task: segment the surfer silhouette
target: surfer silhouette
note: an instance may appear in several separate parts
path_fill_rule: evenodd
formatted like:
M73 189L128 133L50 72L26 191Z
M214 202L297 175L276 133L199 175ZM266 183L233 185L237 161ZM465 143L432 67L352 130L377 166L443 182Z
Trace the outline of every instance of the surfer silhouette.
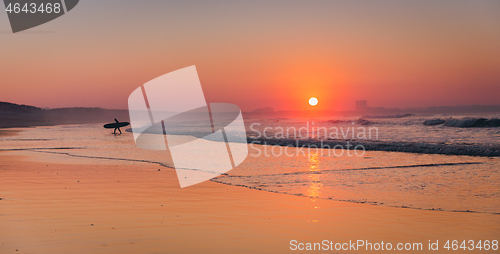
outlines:
M120 129L120 127L115 127L114 130L113 134L116 134L116 130L118 130L120 133L121 135L122 133ZM116 119L114 119L117 124L120 122L115 118Z
M114 130L113 134L117 134L116 131L117 130L122 134L120 127L124 127L129 125L131 123L127 122L119 122L115 117L115 122L113 123L109 123L104 125L103 127L107 129L114 129Z

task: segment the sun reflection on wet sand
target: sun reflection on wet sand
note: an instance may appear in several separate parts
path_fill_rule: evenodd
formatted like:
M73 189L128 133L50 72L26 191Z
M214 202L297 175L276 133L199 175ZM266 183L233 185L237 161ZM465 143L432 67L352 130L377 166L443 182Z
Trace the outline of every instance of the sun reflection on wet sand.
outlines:
M309 197L313 199L314 202L316 200L315 199L319 197L321 190L322 184L320 180L320 174L309 174L308 177L310 181L310 185L308 190L307 193ZM320 170L318 166L319 162L319 158L318 154L310 154L308 157L309 171L314 172L318 171Z

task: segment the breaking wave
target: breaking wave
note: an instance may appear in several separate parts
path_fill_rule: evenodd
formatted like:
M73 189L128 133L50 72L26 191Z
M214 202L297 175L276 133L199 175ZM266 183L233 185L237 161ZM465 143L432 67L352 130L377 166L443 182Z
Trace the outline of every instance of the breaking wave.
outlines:
M413 114L397 114L395 115L366 115L361 117L364 118L369 118L380 119L397 118L403 118L412 116L416 116Z
M479 118L468 117L466 118L457 119L451 118L447 119L443 120L444 119L438 119L426 120L423 124L427 126L433 126L443 124L444 126L451 127L469 128L478 127L500 127L500 119L492 118L493 119Z

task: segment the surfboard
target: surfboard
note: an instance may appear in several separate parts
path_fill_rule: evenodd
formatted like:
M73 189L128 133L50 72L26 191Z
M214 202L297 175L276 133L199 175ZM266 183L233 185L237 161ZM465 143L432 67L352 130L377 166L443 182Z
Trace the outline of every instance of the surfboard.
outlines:
M112 129L117 128L124 127L129 125L131 123L127 122L121 122L117 123L112 123L106 124L102 127L109 129L114 128Z

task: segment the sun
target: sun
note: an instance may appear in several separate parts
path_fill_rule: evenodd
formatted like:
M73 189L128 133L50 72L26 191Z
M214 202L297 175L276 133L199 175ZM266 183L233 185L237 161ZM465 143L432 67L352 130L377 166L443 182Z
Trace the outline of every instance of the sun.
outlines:
M315 97L311 97L309 100L309 104L312 106L316 106L318 103L318 99Z

